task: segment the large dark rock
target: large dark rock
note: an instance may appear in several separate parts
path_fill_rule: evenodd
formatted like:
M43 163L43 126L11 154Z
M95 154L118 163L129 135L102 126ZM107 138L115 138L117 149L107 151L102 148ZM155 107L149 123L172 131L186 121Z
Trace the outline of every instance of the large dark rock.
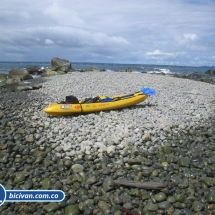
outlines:
M37 66L29 66L27 70L29 73L30 74L35 75L39 75L45 71L43 70L42 70Z
M66 73L70 72L71 71L72 71L71 63L68 60L62 59L55 57L53 58L52 58L51 62L52 68L53 66L52 70L57 71L62 71Z
M210 75L215 75L215 70L209 69L211 70L207 70L205 73L205 74Z
M21 78L23 80L33 79L33 77L29 74L27 70L16 68L14 69L12 69L9 73L8 77L11 78Z

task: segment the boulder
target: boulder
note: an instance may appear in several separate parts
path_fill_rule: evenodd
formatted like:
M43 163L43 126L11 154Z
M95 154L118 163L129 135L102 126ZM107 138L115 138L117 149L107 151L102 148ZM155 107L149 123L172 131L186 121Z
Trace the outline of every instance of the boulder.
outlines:
M205 74L210 75L215 75L215 70L209 69L211 70L207 70L205 73Z
M87 66L84 70L84 72L92 72L94 70L92 69L88 67Z
M6 84L7 76L6 74L0 74L0 86L2 86Z
M58 73L53 70L48 68L46 69L45 70L42 75L44 76L51 75L55 75Z
M94 66L93 68L93 72L100 72L100 69L99 68Z
M132 72L132 69L128 68L126 68L126 69L121 72Z
M55 57L53 58L52 58L51 62L52 68L53 66L52 70L57 71L61 71L65 73L66 73L72 70L71 64L68 60L62 59Z
M21 91L30 90L33 88L30 86L25 85L13 84L7 84L9 85L5 85L5 89L9 92L16 92Z
M29 74L27 70L16 68L14 69L12 69L9 73L8 77L11 78L21 78L23 80L33 79L33 77Z
M22 81L22 79L18 78L9 78L6 80L6 84L8 85L12 84L25 85Z
M34 75L38 75L42 73L43 73L43 69L42 71L38 66L29 66L27 70L29 73L30 74Z

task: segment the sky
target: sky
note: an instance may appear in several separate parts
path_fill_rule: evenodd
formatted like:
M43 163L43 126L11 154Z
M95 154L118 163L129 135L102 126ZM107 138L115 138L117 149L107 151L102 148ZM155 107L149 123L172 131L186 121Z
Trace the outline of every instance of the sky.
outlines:
M50 62L53 57L57 57L69 60L71 62L123 63L146 64L175 65L194 66L215 66L215 0L122 0L44 0L40 1L36 0L0 0L0 61L21 61Z

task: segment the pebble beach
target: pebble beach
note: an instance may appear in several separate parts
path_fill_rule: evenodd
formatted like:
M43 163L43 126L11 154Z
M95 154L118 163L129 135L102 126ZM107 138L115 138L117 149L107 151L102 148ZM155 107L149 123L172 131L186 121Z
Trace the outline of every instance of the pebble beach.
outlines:
M62 202L42 203L35 203L19 202L15 203L5 202L0 208L0 215L16 215L20 214L39 215L47 214L52 215L77 215L82 214L87 215L132 214L157 215L161 214L176 215L210 215L215 214L215 86L207 83L161 75L142 73L110 72L71 72L70 74L50 76L30 80L31 84L43 86L38 90L15 92L7 92L0 87L0 183L8 190L38 189L61 190L65 193L65 198ZM120 94L130 94L138 91L145 87L156 89L157 94L137 105L119 110L68 116L49 116L43 110L46 106L55 102L64 100L65 96L73 95L80 99L103 95L110 96ZM140 182L157 182L166 183L164 187L159 190L118 185L114 182L122 180Z

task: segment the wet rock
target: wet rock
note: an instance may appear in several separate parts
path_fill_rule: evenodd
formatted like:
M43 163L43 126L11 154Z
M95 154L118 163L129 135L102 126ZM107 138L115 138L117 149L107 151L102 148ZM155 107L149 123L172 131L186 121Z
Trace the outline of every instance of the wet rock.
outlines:
M22 185L20 185L21 189L26 190L28 190L32 188L33 187L33 183L32 179L27 179L29 180L25 181L26 182Z
M99 201L98 206L103 212L108 211L106 210L110 210L110 206L105 202L103 201Z
M114 188L113 184L114 186L114 181L112 177L108 177L106 178L105 178L102 186L105 192L106 191L107 192L113 190Z
M24 181L26 177L25 176L24 174L20 173L15 177L14 181L15 183L19 183Z
M165 193L161 192L160 192L156 194L155 193L154 197L157 202L161 202L167 199L167 197Z
M171 154L172 150L171 152L171 147L169 146L163 146L163 148L162 149L165 154Z
M215 203L215 190L211 190L208 195L206 200L207 200L208 203Z
M65 215L81 215L81 212L78 206L79 205L68 205L65 209Z
M45 178L42 182L42 188L45 190L47 190L51 188L52 184L51 180L49 178Z
M60 208L58 204L59 203L53 202L50 203L44 206L44 210L49 213L49 212L53 212L59 209Z
M196 212L200 211L204 209L204 204L202 204L202 203L198 201L194 201L193 206L192 204L192 209Z
M157 211L158 209L158 205L157 204L149 203L147 205L147 209L150 211Z
M179 157L178 164L179 166L184 167L189 167L190 163L190 159L187 157L181 157L180 159Z
M9 72L8 77L11 78L21 78L23 80L33 79L33 77L29 74L27 70L15 68L16 69L13 69Z
M176 201L182 203L185 201L186 196L182 193L178 194L177 194L174 196Z
M159 208L162 209L167 209L171 207L171 203L168 201L162 201L164 202L160 202L158 205Z

